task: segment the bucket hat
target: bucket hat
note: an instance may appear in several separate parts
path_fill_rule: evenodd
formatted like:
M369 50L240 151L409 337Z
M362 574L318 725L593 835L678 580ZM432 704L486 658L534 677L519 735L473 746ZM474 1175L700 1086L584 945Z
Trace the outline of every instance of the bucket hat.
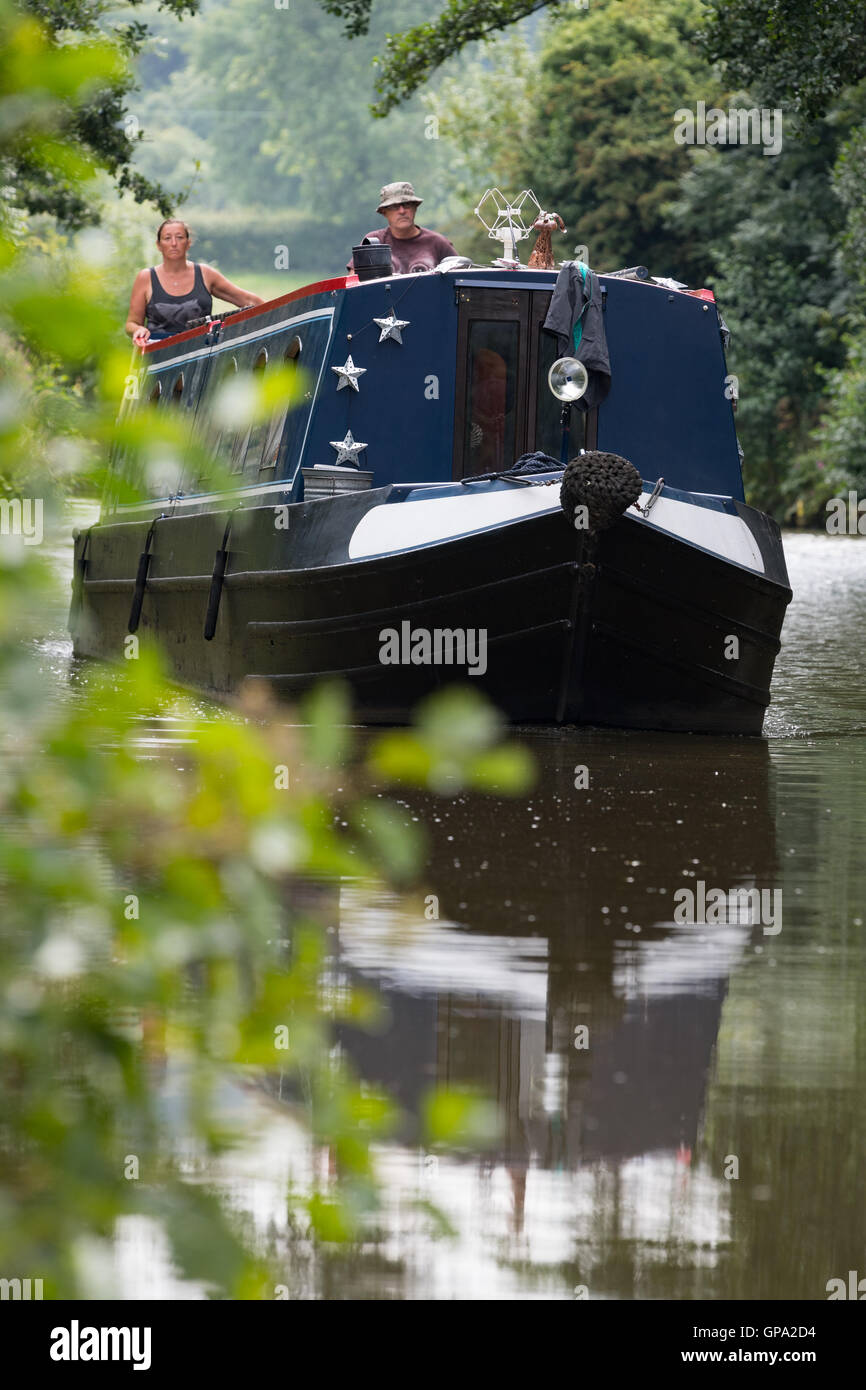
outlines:
M419 206L424 200L417 196L411 182L393 182L382 187L380 194L380 202L376 212L381 214L385 208L394 206L403 203L413 203Z

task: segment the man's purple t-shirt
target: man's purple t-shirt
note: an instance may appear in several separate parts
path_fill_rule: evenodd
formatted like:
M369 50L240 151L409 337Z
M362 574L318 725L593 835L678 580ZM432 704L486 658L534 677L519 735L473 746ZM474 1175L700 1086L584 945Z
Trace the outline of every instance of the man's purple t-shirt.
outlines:
M392 250L392 263L394 273L402 274L423 272L434 269L444 258L458 254L451 242L439 233L418 227L418 235L411 238L396 238L389 226L367 233L367 237L375 237L380 243L389 245Z

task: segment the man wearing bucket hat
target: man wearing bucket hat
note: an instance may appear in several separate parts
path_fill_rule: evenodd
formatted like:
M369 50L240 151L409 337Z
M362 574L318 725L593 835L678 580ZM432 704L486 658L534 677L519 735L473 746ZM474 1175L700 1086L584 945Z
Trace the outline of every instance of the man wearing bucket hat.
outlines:
M374 239L391 247L393 271L399 274L417 273L432 270L445 258L457 254L451 242L441 234L415 225L416 212L423 199L417 196L410 182L394 182L385 185L381 190L377 212L385 217L389 226L367 233L365 239Z

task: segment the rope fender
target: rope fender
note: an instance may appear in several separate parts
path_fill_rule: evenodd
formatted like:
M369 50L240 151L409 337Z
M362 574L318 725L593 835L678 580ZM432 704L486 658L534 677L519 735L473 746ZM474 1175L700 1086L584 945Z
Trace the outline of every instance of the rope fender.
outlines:
M639 472L628 460L615 454L599 451L587 451L575 457L565 468L560 493L561 506L570 523L574 525L576 508L582 506L587 509L588 521L585 528L591 531L601 531L610 528L627 508L639 499L642 489L642 481Z

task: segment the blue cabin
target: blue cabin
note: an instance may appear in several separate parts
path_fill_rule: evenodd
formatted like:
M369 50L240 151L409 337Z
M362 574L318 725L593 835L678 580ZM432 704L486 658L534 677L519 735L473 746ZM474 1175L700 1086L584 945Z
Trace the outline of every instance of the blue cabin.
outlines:
M556 272L475 270L392 277L359 283L353 276L312 285L259 307L231 315L222 325L203 326L150 346L144 356L146 379L141 394L162 409L185 408L206 422L214 391L235 372L265 371L275 362L302 366L310 385L302 405L252 429L213 438L214 449L239 491L254 494L271 487L295 501L303 499L303 468L337 463L337 444L349 434L366 447L356 456L360 468L373 472L373 485L437 483L509 468L521 454L538 450L560 457L560 406L547 389L547 371L557 355L555 337L542 329ZM611 393L596 410L572 408L571 453L582 447L614 452L630 460L646 480L664 476L668 488L743 500L744 492L719 316L714 303L698 294L670 290L652 283L602 276L600 280L612 374ZM176 478L170 496L182 505L202 495L199 478ZM359 372L356 390L334 371L350 359ZM392 317L406 325L386 337L378 321Z

